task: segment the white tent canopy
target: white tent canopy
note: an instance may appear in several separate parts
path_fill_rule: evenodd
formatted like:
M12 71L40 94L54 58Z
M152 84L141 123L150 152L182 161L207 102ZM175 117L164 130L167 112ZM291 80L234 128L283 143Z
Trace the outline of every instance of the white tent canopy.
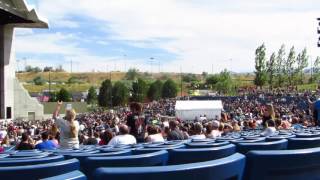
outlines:
M221 110L223 109L222 102L219 100L210 100L206 101L198 100L191 100L189 101L176 101L175 109L176 111L176 117L181 119L182 120L194 120L196 117L199 118L201 114L202 116L206 115L207 119L215 119L216 117L220 118L221 114Z

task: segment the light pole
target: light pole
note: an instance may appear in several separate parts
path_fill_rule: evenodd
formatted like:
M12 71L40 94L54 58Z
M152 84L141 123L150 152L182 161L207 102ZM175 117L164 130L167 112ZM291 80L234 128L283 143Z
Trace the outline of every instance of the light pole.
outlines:
M318 18L317 17L318 23L317 33L320 35L320 18ZM320 36L318 39L317 46L320 47Z

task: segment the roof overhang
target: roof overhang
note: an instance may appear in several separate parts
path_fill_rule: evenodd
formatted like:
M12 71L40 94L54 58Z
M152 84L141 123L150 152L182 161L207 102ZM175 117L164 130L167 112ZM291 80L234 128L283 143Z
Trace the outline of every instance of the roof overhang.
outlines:
M0 25L9 24L15 26L13 27L26 28L48 28L48 22L44 18L40 18L37 14L35 10L27 5L25 1L26 0L0 0Z

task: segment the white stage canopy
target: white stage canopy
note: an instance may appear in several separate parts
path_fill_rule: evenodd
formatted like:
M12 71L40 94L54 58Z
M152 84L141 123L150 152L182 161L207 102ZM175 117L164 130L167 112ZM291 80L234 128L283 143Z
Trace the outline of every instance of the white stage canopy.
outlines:
M201 114L202 116L206 115L207 119L215 119L217 116L220 120L221 112L223 108L221 100L210 100L206 101L200 100L191 100L189 101L176 101L175 109L176 111L176 117L182 120L194 120L197 116L198 120Z

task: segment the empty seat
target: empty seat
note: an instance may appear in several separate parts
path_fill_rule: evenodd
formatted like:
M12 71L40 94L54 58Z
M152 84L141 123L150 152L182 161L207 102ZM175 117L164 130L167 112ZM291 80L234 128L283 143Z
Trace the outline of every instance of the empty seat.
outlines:
M288 141L288 149L302 149L309 148L320 147L320 137L316 137L312 138L289 138Z
M78 171L74 171L67 173L51 177L42 179L43 180L85 180L87 179L85 175L82 172Z
M84 164L85 159L88 157L100 157L117 156L126 156L131 155L131 150L124 150L122 151L118 151L106 153L99 153L95 154L83 153L74 154L66 155L65 156L66 159L70 159L75 158L79 160L80 161L80 165Z
M259 138L254 138L250 139L252 138L247 139L235 140L229 141L229 142L234 144L243 143L247 143L260 142L264 142L266 138L265 137L261 137Z
M58 156L53 156L41 158L32 159L28 158L29 159L19 158L5 158L0 161L0 167L13 166L33 165L46 163L55 162L61 161L64 160L64 157L60 155Z
M26 179L30 180L37 179L45 178L62 174L76 170L78 170L80 166L79 161L76 159L69 159L71 160L67 160L56 162L43 164L33 165L22 166L4 167L0 167L0 179Z
M220 159L208 161L197 163L192 163L180 165L175 165L156 167L136 167L106 168L99 168L95 171L94 175L94 179L100 180L104 179L113 180L150 180L148 179L157 180L171 179L180 180L180 179L187 180L209 180L216 179L214 180L234 179L241 180L243 174L245 163L245 156L241 154L237 153L230 156Z
M86 175L90 177L95 169L101 167L134 167L151 166L155 166L164 165L167 163L168 159L168 152L164 150L160 151L159 151L151 153L136 155L122 156L100 157L89 157L85 159L84 164L84 171Z
M183 145L175 146L162 147L146 148L140 148L133 150L133 154L137 154L135 155L149 153L160 151L162 150L171 151L173 149L185 148L184 147L186 146L182 144Z
M223 146L210 148L202 148L182 149L174 149L169 152L169 164L177 164L192 163L205 161L217 159L229 156L235 153L236 153L236 146L232 144L231 144Z
M255 150L280 150L287 149L288 141L285 139L283 139L281 140L269 142L262 142L244 143L238 143L237 146L237 151L244 154L248 152L248 151Z
M299 133L295 134L296 136L296 138L307 138L320 137L320 133Z
M277 141L283 139L293 138L297 136L294 135L278 135L274 136L266 137L266 141L268 142L273 141Z
M291 150L285 150L263 151L250 151L247 155L247 161L244 179L249 180L259 179L264 180L270 179L275 180L300 180L319 179L320 169L320 148L309 148L311 149Z
M185 144L187 148L207 148L216 147L223 146L229 144L229 142L227 141L223 141L221 142L211 142L195 143L196 142L187 143Z

